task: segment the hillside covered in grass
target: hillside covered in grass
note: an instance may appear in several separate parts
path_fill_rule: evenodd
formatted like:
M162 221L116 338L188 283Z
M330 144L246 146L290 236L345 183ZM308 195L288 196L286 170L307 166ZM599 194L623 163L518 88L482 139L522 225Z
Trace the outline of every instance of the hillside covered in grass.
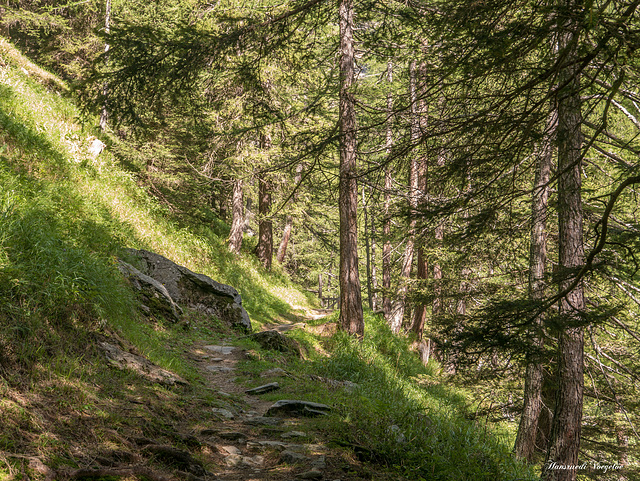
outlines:
M142 188L135 175L125 169L110 151L117 139L102 137L107 149L96 156L89 151L95 134L74 104L65 83L26 60L8 41L0 38L0 480L127 479L244 479L285 480L312 472L331 480L535 480L529 469L513 460L510 452L513 440L510 430L471 420L473 408L463 391L447 386L436 362L424 367L405 339L394 336L380 316L368 314L363 342L335 329L336 316L309 318L314 300L293 284L280 268L268 273L251 255L232 255L227 248L228 227L220 221L207 225L181 221ZM267 349L211 318L186 313L188 324L148 318L115 265L126 247L150 250L239 290L255 329L304 321L286 334L303 348L301 357ZM280 399L300 399L330 405L331 414L318 418L306 418L260 429L241 424L267 405ZM134 370L118 369L108 362L98 345L106 340L183 378L187 384L167 385L155 383ZM324 471L309 470L284 457L268 440L281 440L289 432L302 432L308 450L319 449L324 457ZM210 361L202 347L220 343L244 353L229 378L212 376L203 366ZM223 445L231 428L242 433L234 439L241 452L269 446L252 457L255 466L232 465ZM264 372L283 371L278 390L252 402L243 392L264 382ZM234 414L233 421L219 418L220 409Z

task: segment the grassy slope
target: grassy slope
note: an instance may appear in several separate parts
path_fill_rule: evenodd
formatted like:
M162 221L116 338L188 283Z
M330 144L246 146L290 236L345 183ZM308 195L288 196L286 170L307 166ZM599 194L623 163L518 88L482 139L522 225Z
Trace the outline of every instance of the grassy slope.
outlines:
M239 288L251 318L257 325L292 318L293 306L306 307L309 300L281 275L264 273L253 260L230 255L223 239L210 229L178 226L164 209L151 199L106 151L96 160L88 154L91 133L82 126L77 109L63 95L65 86L53 76L35 67L0 37L0 480L21 477L22 455L37 456L51 466L77 466L96 453L125 446L134 433L184 445L180 434L214 421L204 408L226 403L201 383L197 373L181 354L203 337L209 340L230 334L211 321L199 319L191 331L141 321L131 295L117 274L113 259L123 247L146 248L164 255L181 264ZM330 337L295 331L293 335L309 348L308 360L301 362L266 353L248 362L244 369L249 373L276 365L297 373L282 388L287 395L332 403L339 414L314 425L338 446L355 443L367 458L411 479L531 479L526 469L512 462L508 453L509 441L463 419L465 398L440 384L434 366L424 369L408 351L404 340L394 339L379 318L369 317L366 341L362 344L340 335ZM121 336L155 362L182 375L192 383L190 388L170 389L152 385L132 373L116 371L104 366L94 341L102 336ZM300 382L308 373L357 382L361 388L354 394ZM397 429L408 441L399 443ZM206 463L207 453L196 452ZM258 383L249 375L244 382Z

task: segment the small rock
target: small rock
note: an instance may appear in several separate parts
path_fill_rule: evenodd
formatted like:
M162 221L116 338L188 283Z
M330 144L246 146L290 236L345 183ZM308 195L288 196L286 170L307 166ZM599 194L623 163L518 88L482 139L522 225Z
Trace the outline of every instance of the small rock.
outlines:
M245 424L256 426L276 426L282 423L282 420L270 417L254 416L256 417L249 418L244 421Z
M225 355L226 356L231 354L235 349L235 347L231 346L230 346L209 345L205 346L204 347L204 348L219 354Z
M220 449L224 455L224 453L231 455L238 455L242 454L240 449L234 446L221 446Z
M224 397L231 397L232 395L228 393L221 391L217 391L217 394Z
M271 392L280 388L279 383L275 382L271 383L269 383L255 388L249 389L245 391L246 394L255 395L263 394L266 393Z
M299 474L297 477L300 479L315 480L317 480L322 479L323 475L321 471L313 469L307 472Z
M234 369L230 367L225 366L211 365L207 365L205 368L210 371L213 372L221 373L232 372Z
M401 428L397 425L392 425L389 429L391 433L396 435L395 441L399 444L403 444L406 442L406 438L404 434L402 433Z
M239 441L244 440L247 438L246 434L239 432L221 432L217 434L220 438L231 441L236 441L241 442Z
M213 408L212 410L214 414L215 414L222 418L227 419L229 420L234 419L235 415L230 411L226 409L220 408Z
M259 376L263 378L270 377L282 377L287 375L286 371L280 368L275 368L262 372Z
M242 459L242 463L245 465L252 467L258 467L264 465L264 457L259 455L257 455L250 457L245 455Z
M324 415L327 415L331 408L325 404L296 400L279 400L267 410L265 416L299 416L312 417Z
M317 455L319 456L314 456L310 466L315 469L325 469L326 467L326 459L324 455Z
M306 456L298 452L289 450L286 450L281 453L280 459L280 463L293 464L306 462L308 459Z
M238 466L242 461L242 456L238 454L232 454L226 457L225 458L225 463L226 465L231 467Z
M258 441L258 444L263 447L278 448L276 449L284 450L291 446L286 443L278 441Z
M288 432L281 434L281 437L286 439L288 438L305 437L306 435L306 433L298 431L292 431Z

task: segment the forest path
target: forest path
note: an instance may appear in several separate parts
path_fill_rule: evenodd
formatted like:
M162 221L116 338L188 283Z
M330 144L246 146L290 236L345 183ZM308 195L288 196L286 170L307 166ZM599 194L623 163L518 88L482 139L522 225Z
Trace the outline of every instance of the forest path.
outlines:
M285 370L279 368L269 369L262 372L243 372L241 362L252 357L254 352L233 345L235 339L230 338L216 344L199 343L192 349L189 357L196 365L207 384L223 398L229 400L222 407L213 409L220 422L208 429L203 430L201 434L208 436L211 449L219 467L215 471L216 479L222 481L291 481L304 479L338 481L363 479L358 476L345 477L345 471L351 471L349 462L345 464L344 454L326 446L321 431L311 432L308 422L303 429L297 417L273 417L265 415L274 402L264 400L260 395L250 394L239 377L253 385L267 385L289 375ZM305 329L305 320L317 320L333 312L325 310L313 310L297 321L268 326L263 329L284 332L297 328Z

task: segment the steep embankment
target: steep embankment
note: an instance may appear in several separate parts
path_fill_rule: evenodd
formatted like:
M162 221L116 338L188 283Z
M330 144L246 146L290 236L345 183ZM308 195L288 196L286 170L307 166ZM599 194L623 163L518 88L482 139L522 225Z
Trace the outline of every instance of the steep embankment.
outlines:
M137 184L135 177L120 166L107 149L98 156L90 151L94 138L84 126L62 82L31 64L6 41L0 38L0 479L241 479L286 480L298 476L331 479L409 479L488 480L532 479L528 470L512 461L506 440L465 419L466 402L462 394L442 384L435 364L424 368L402 339L394 338L378 317L368 316L364 343L335 332L334 318L307 321L286 333L303 346L303 357L243 338L213 317L186 311L183 323L171 323L146 313L118 271L115 260L126 246L153 250L188 268L239 288L255 326L305 320L295 307L308 306L307 298L280 275L269 275L250 259L228 254L224 237L197 226L181 226ZM277 422L261 416L278 399L298 399L328 404L332 412L317 418L286 414ZM167 383L140 368L117 368L118 360L107 361L104 345L115 346L144 366L145 358L178 377ZM259 395L245 394L247 388L278 381L278 390Z

